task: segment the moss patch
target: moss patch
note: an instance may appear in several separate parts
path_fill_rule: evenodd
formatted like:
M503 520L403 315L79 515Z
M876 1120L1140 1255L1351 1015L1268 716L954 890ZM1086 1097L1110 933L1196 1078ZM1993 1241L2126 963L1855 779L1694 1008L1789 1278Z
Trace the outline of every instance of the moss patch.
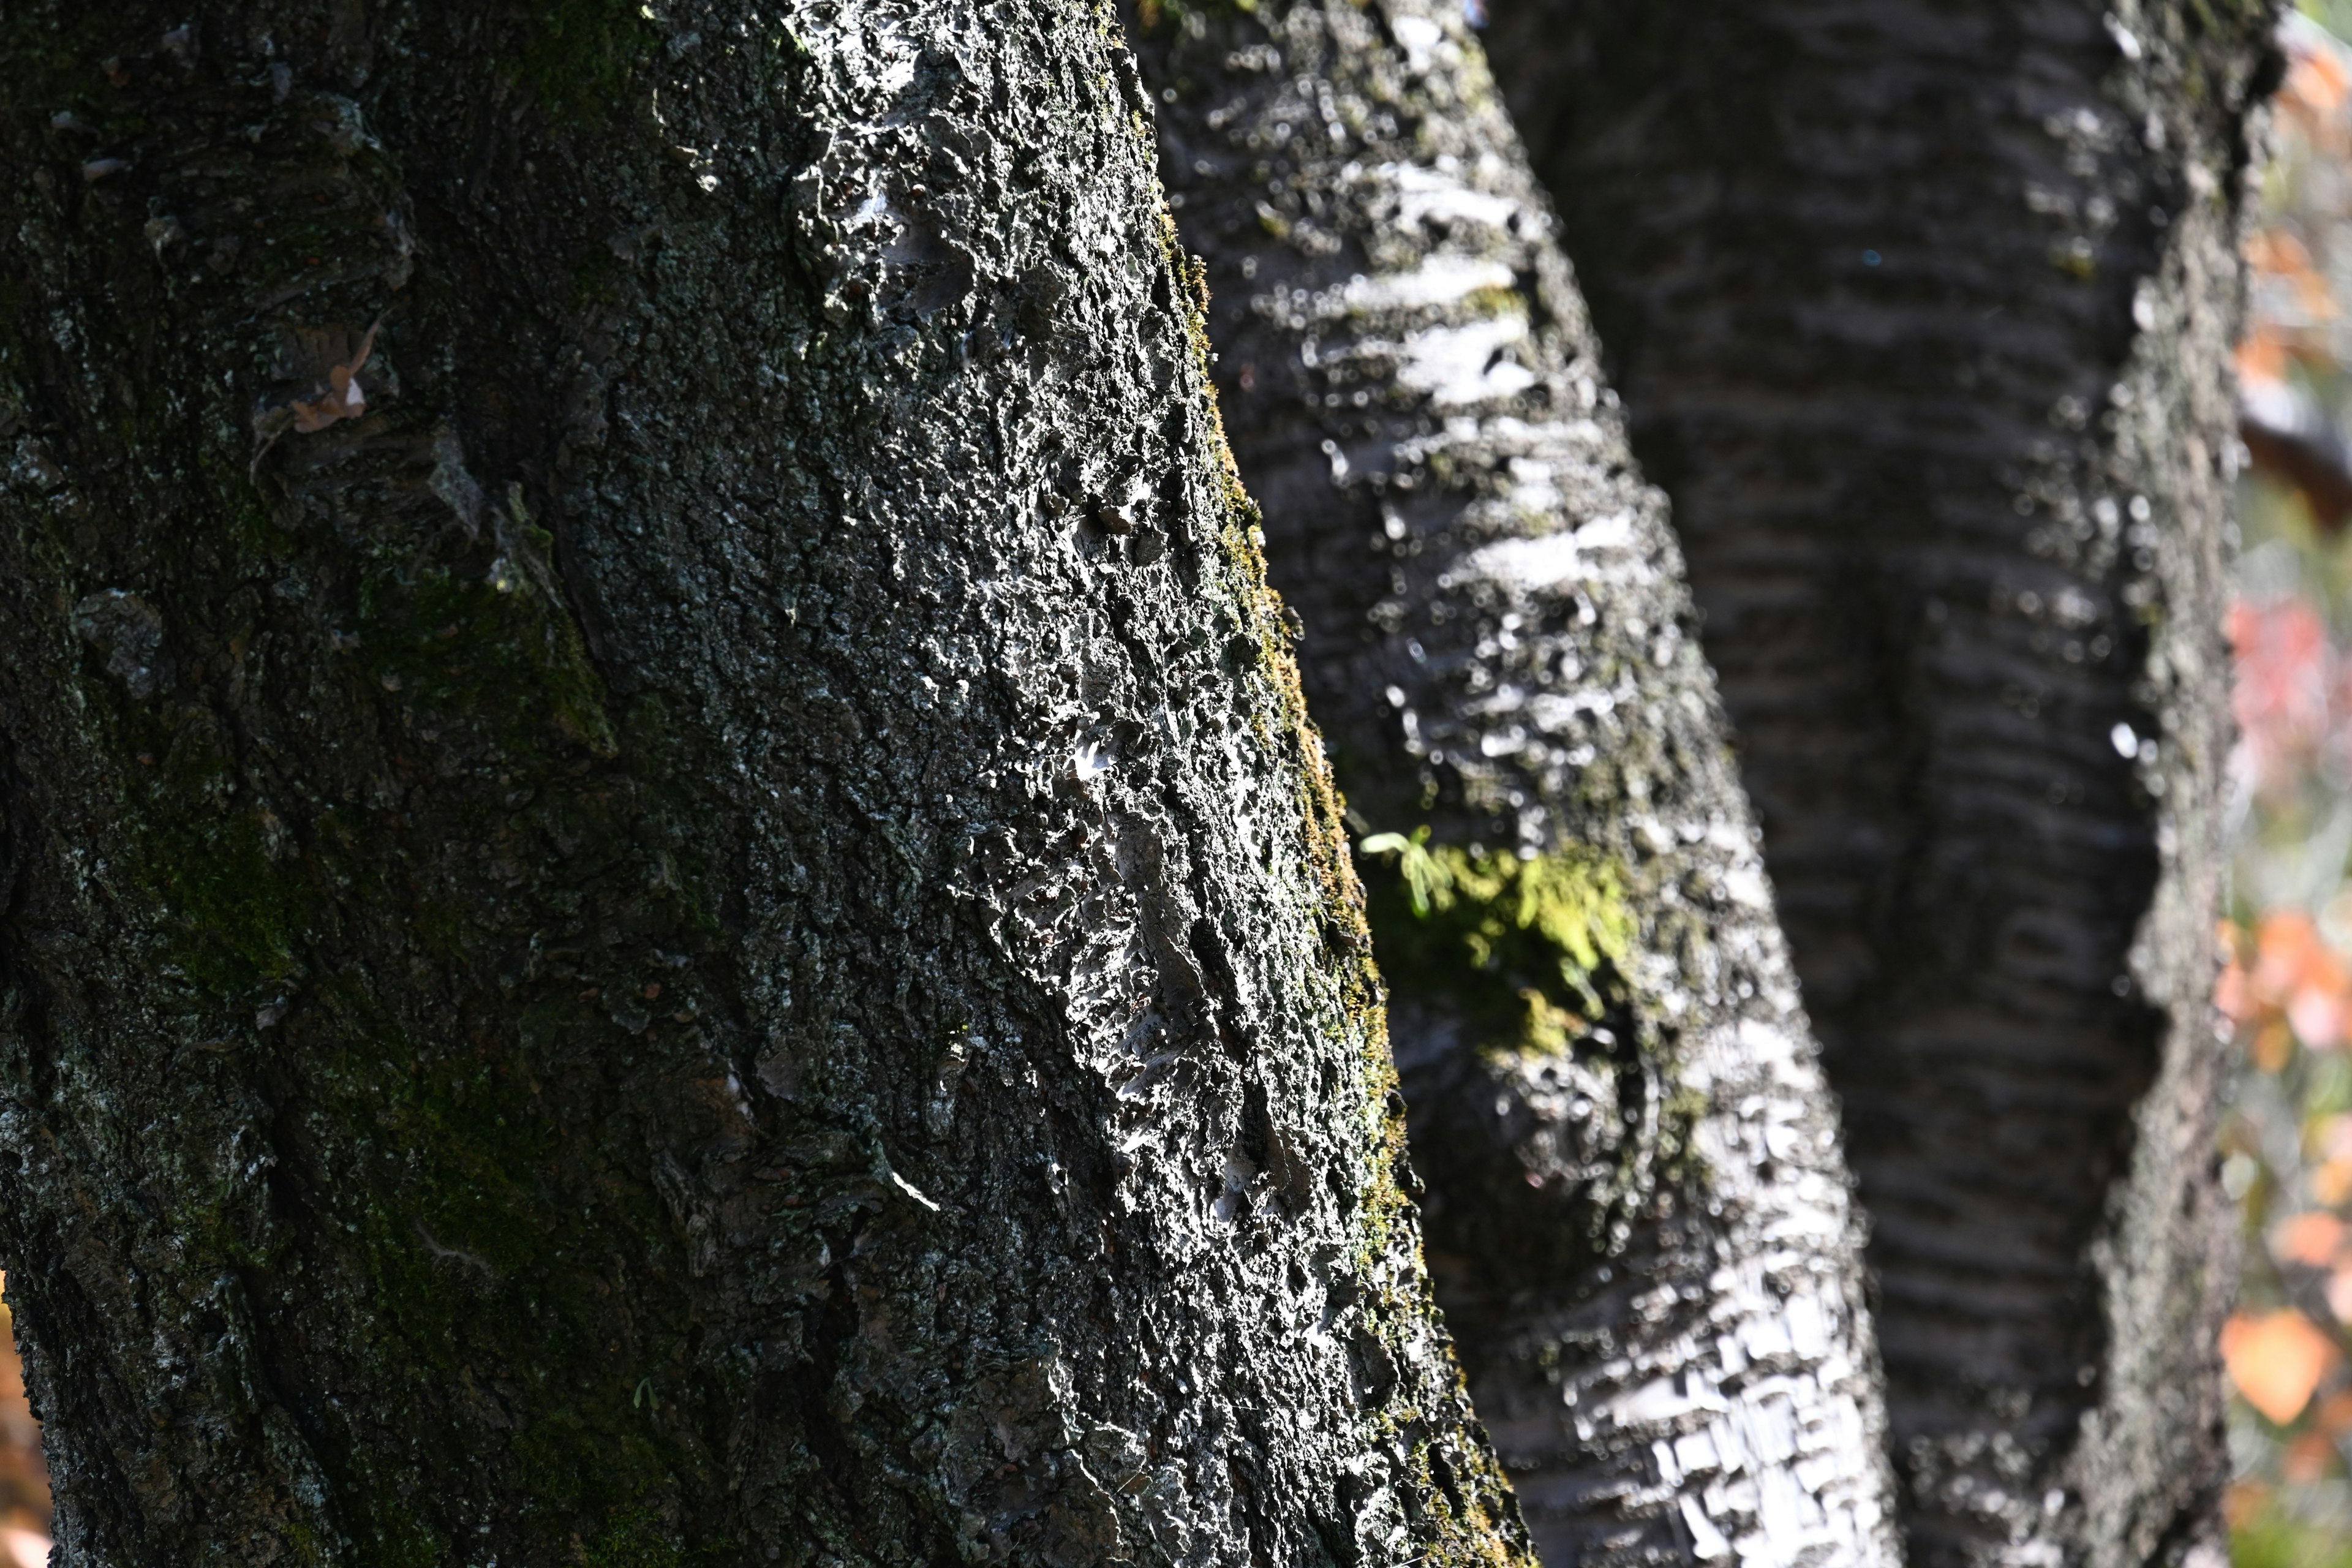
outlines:
M371 673L379 683L425 711L507 729L506 750L520 756L535 752L548 724L600 758L616 755L618 742L604 705L604 690L553 575L553 537L529 518L517 486L509 494L511 521L501 526L503 551L484 578L434 568L410 587L394 573L379 574L362 591L361 621Z
M182 961L189 979L217 997L241 1002L295 973L294 931L299 914L298 892L268 855L266 825L258 812L244 811L224 818L181 820L155 813L145 848L164 903L185 934Z
M1633 949L1637 929L1622 872L1600 853L1578 846L1530 858L1431 842L1426 826L1409 835L1383 832L1362 841L1364 855L1391 862L1396 874L1372 895L1372 926L1382 972L1402 984L1439 990L1454 998L1476 1025L1486 1047L1542 1056L1565 1055L1578 1036L1622 1001L1616 969Z
M1488 1450L1423 1440L1411 1448L1408 1471L1423 1503L1424 1562L1448 1568L1507 1568L1528 1561L1523 1524L1516 1516L1515 1499L1505 1475Z
M581 1560L591 1568L677 1568L687 1561L685 1554L652 1509L631 1507L615 1510L604 1531L584 1550Z
M620 107L632 77L661 40L658 26L635 0L567 0L563 4L545 3L528 12L513 41L509 64L514 77L556 116L582 120L614 111Z

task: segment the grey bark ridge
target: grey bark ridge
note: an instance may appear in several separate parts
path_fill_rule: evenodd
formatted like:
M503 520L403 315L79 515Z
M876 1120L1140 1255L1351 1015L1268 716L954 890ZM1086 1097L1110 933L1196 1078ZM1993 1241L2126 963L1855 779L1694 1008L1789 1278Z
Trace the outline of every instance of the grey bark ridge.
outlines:
M1050 3L511 7L446 3L320 8L19 4L0 14L0 755L6 762L0 983L0 1243L58 1489L60 1564L1154 1563L1276 1568L1530 1561L1433 1306L1401 1173L1403 1131L1344 833L1214 418L1188 275L1167 241L1146 117L1100 12Z
M1864 1200L1908 1549L1913 1564L2222 1562L2223 1401L2214 1348L2234 1268L2212 1143L2225 1068L2211 1011L2228 664L2220 629L2234 457L2231 370L2251 123L2276 72L2268 5L2023 3L1975 6L1769 0L1653 14L1572 0L1522 0L1496 12L1491 46L1540 174L1556 195L1648 470L1670 491L1801 974Z
M1544 1049L1512 1048L1482 1033L1479 1016L1520 980L1472 972L1461 952L1416 955L1410 912L1377 925L1441 1296L1474 1390L1548 1563L1893 1563L1892 1498L1849 1180L1703 658L1662 497L1637 476L1549 213L1457 8L1410 0L1197 6L1162 0L1129 15L1145 84L1158 97L1163 170L1181 235L1205 256L1222 402L1243 476L1265 508L1269 571L1303 623L1302 678L1360 829L1432 827L1434 845L1515 858L1594 855L1621 872L1633 936L1605 982L1610 1005Z

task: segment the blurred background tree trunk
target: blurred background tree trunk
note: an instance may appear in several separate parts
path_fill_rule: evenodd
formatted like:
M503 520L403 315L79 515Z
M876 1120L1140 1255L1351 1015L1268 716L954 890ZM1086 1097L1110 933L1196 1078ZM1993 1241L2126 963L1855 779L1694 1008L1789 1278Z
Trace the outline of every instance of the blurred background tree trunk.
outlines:
M1636 472L1548 209L1456 6L1266 0L1247 10L1146 1L1129 13L1180 234L1205 257L1221 402L1243 477L1265 508L1269 573L1302 619L1305 687L1370 856L1373 918L1443 1308L1533 1531L1552 1567L1706 1560L1872 1563L1895 1561L1884 1430L1849 1184L1694 623L1663 500Z
M1145 106L1083 7L884 3L845 22L828 7L283 4L10 5L0 16L0 1244L56 1481L64 1563L1491 1563L1526 1561L1516 1511L1467 1406L1423 1271L1398 1101L1342 827L1210 404L1192 279L1155 198Z
M2223 1088L2211 1009L2228 668L2221 632L2235 422L2228 353L2238 322L2248 122L2275 75L2267 4L1946 5L1790 0L1665 9L1516 0L1496 8L1489 48L1564 226L1629 409L1635 451L1670 494L1797 961L1869 1215L1894 1448L1915 1568L1981 1562L2165 1563L2219 1549L2215 1500L2225 1471L2214 1342L2233 1270L2212 1138Z

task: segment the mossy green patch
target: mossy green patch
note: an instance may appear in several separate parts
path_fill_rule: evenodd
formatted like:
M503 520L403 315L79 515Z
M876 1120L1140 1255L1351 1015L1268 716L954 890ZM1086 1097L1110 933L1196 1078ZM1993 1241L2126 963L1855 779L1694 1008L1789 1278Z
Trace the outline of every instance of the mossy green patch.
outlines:
M1400 983L1432 986L1455 996L1480 1028L1487 1047L1542 1056L1567 1054L1584 1027L1599 1021L1617 999L1604 994L1618 965L1632 952L1637 928L1622 872L1600 853L1576 846L1531 858L1431 842L1426 826L1410 834L1374 834L1360 846L1366 856L1391 858L1396 878L1373 896L1372 925L1382 971Z
M687 1561L685 1552L652 1510L642 1507L629 1507L614 1510L604 1531L584 1549L582 1559L588 1568L678 1568Z
M1423 1545L1421 1561L1436 1568L1516 1568L1528 1561L1523 1525L1515 1516L1513 1490L1489 1449L1423 1440L1411 1447L1408 1472L1423 1502Z
M1164 266L1168 267L1175 286L1172 290L1195 369L1204 388L1213 385L1210 374L1214 356L1208 331L1208 313L1211 301L1205 260L1185 251L1163 194L1158 213L1158 241ZM1207 394L1213 412L1214 394Z
M562 1169L562 1121L584 1108L549 1098L529 1059L447 1051L413 1038L371 1005L366 986L347 977L321 984L311 1000L317 1016L340 1016L352 1044L318 1079L331 1121L373 1126L379 1145L399 1158L356 1167L347 1186L366 1282L361 1298L383 1319L382 1353L407 1377L464 1387L476 1399L491 1396L477 1384L483 1367L496 1367L518 1421L509 1447L540 1542L562 1561L667 1567L686 1561L651 1510L614 1502L671 1493L690 1461L630 1394L650 1366L665 1363L673 1348L655 1342L614 1356L611 1326L600 1319L605 1235L659 1235L664 1219L648 1194L602 1190L602 1204L589 1204ZM534 1005L520 1033L560 1053L612 1026L591 1005L570 998ZM430 1525L386 1508L360 1521L361 1532L394 1544L416 1561L434 1535ZM522 1314L534 1323L533 1353L486 1355L479 1323ZM561 1546L601 1520L591 1546ZM373 1484L360 1495L388 1500L394 1489ZM582 1367L598 1368L584 1387L577 1379Z
M149 813L143 846L149 880L185 940L178 956L188 979L216 997L241 1003L296 973L295 931L299 914L298 889L269 854L269 827L262 814L249 810L219 816L208 812L180 813L167 810Z
M314 889L292 850L291 833L268 808L255 803L226 710L215 708L202 687L184 688L166 678L156 691L130 700L89 654L86 691L94 710L106 714L112 754L126 760L122 821L132 847L121 868L142 887L166 935L160 961L212 999L247 1009L295 977L303 967L298 954ZM185 422L158 420L145 427L151 447L192 447L203 472L229 500L218 514L243 567L249 569L283 552L284 533L272 526L246 477L244 464L222 459L219 443L189 437ZM168 642L165 667L186 670L194 647ZM242 634L212 661L215 670L242 658L247 646ZM47 521L62 531L64 515L51 510Z
M394 1508L362 1509L373 1521L373 1563L383 1568L433 1568L454 1560L446 1538L425 1520ZM390 1485L381 1484L372 1474L362 1495L371 1499L386 1499L396 1494Z
M553 0L528 10L510 46L509 67L513 76L558 118L579 120L612 113L622 106L631 79L661 41L660 28L637 0Z
M1628 964L1638 945L1670 945L1671 921L1644 931L1637 914L1644 897L1623 867L1598 850L1576 845L1530 858L1431 842L1428 827L1369 837L1360 848L1386 870L1371 879L1370 924L1381 970L1402 994L1442 999L1462 1020L1480 1054L1505 1075L1574 1058L1616 1075L1626 1139L1615 1151L1615 1174L1589 1189L1595 1237L1617 1226L1628 1207L1660 1183L1682 1184L1701 1174L1691 1131L1707 1110L1706 1097L1681 1083L1672 1028L1637 988Z
M507 750L518 755L534 752L548 724L601 758L615 755L618 741L605 708L604 688L553 575L551 535L532 522L517 492L509 496L512 521L504 530L509 547L482 577L436 568L420 574L412 585L390 572L373 579L362 595L362 626L370 671L379 682L419 707L508 729Z
M1528 313L1528 300L1519 289L1507 285L1486 285L1472 290L1462 300L1461 308L1465 313L1482 319L1491 319L1509 315Z
M42 119L68 107L91 120L104 114L121 95L110 89L102 62L112 57L131 53L142 40L122 13L110 6L69 6L10 16L8 25L0 30L0 66L11 86L10 101L38 111Z

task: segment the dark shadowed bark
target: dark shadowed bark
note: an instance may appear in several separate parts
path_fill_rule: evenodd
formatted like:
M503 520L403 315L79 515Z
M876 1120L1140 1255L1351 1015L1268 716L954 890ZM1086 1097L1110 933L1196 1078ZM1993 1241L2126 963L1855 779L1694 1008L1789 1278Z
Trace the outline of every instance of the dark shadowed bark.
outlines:
M1249 12L1160 3L1134 16L1145 83L1160 100L1162 164L1181 235L1206 257L1223 404L1244 477L1266 507L1269 571L1304 622L1304 680L1357 820L1380 860L1373 917L1427 1205L1433 1271L1473 1387L1548 1563L1890 1563L1893 1516L1848 1181L1693 622L1662 499L1636 476L1545 205L1455 8L1412 0L1264 0Z
M1913 1564L2169 1562L2219 1552L2221 1395L2212 1347L2231 1271L2212 1139L2222 1071L2210 1008L2227 672L2220 615L2235 442L2228 350L2237 316L2245 123L2271 70L2266 5L2011 0L1986 5L1780 0L1664 8L1512 0L1489 39L1622 378L1637 452L1670 494L1766 838L1767 856L1869 1215L1893 1435Z
M1153 192L1146 113L1101 16L1075 4L686 6L278 4L0 7L0 733L6 799L0 985L0 1238L57 1480L65 1563L862 1563L1509 1564L1523 1539L1432 1310L1400 1156L1403 1131L1341 827L1209 401L1193 286Z

